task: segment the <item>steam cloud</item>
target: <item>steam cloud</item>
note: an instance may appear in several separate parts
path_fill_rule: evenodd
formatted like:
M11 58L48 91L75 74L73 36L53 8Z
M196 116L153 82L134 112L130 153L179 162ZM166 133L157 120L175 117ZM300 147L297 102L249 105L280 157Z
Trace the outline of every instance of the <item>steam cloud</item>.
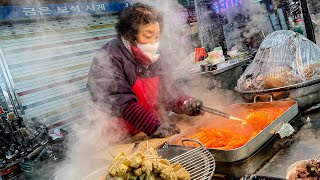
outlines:
M253 2L249 0L244 0L240 9L236 7L231 9L227 14L228 23L223 27L232 27L230 35L229 33L225 33L228 48L232 48L233 45L237 45L241 46L241 40L250 41L250 38L260 34L260 36L262 31L267 35L273 31L270 20L268 18L268 13L266 9L264 4L261 4L257 2ZM237 17L239 13L245 18L243 23L240 19L240 24L233 24L238 21ZM242 35L244 39L239 39ZM246 48L242 49L245 50Z
M267 35L273 31L271 24L268 18L268 14L266 9L263 4L249 0L244 0L242 4L231 8L217 14L212 13L214 10L200 4L196 6L199 23L200 38L205 47L211 50L218 46L222 46L222 38L223 34L226 40L227 50L231 50L232 46L238 45L242 51L247 50L247 48L243 47L243 41L250 41L250 38L258 34L262 31Z

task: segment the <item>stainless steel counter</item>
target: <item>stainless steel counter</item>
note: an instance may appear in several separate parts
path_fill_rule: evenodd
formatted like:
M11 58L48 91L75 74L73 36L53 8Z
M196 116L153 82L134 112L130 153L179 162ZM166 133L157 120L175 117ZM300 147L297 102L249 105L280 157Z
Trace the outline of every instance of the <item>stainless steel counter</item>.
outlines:
M320 109L318 111L308 115L303 116L304 121L306 121L307 117L310 117L311 121L306 123L300 130L298 133L293 136L293 141L291 145L286 148L282 149L275 154L257 173L257 175L270 176L274 177L285 178L287 173L286 172L287 168L292 164L297 161L307 159L314 159L318 157L320 153Z

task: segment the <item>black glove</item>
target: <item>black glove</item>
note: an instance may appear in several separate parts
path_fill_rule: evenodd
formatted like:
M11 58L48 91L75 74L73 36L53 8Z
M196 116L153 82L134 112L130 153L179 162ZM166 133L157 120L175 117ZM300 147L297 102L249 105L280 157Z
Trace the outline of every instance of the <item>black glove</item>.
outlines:
M180 133L180 129L176 126L177 125L173 123L169 123L165 122L166 123L162 123L155 132L150 136L157 138L161 138L173 135L179 133Z
M202 115L205 113L201 110L203 104L204 103L200 100L193 98L190 99L185 101L184 104L184 114L191 116L195 116Z

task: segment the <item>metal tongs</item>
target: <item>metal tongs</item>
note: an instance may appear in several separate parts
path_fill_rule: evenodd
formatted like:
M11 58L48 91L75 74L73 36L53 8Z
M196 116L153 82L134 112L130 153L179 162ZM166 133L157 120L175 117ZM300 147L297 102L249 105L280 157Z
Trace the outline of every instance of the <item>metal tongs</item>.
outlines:
M227 118L231 120L234 120L242 122L242 124L247 124L246 120L244 119L239 118L234 116L231 116L231 115L221 111L214 109L203 106L202 106L201 110L205 112L206 112L222 117Z

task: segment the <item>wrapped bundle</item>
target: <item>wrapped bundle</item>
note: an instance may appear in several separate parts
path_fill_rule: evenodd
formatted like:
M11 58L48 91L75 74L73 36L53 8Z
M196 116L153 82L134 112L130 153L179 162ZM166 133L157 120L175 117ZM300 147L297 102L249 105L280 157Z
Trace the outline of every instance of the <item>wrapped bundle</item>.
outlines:
M280 87L293 86L296 84L318 79L320 78L320 48L315 44L307 39L303 36L292 31L281 30L272 33L263 41L253 61L247 68L243 74L238 80L236 89L240 92L252 92L277 88Z

